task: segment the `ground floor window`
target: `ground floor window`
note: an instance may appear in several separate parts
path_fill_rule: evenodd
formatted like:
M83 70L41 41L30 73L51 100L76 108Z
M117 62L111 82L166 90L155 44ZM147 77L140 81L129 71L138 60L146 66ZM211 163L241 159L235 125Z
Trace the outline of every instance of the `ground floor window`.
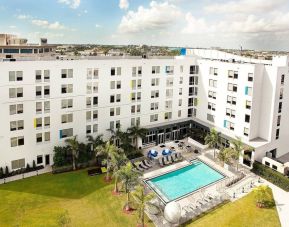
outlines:
M11 161L12 170L13 169L17 169L26 167L25 166L25 159L17 159L19 160L15 160Z

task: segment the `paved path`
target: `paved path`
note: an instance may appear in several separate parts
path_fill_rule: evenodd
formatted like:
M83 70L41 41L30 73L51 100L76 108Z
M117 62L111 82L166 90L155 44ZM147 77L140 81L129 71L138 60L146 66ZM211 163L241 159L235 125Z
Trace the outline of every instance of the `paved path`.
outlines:
M289 192L287 192L283 190L269 182L265 181L266 184L271 187L275 201L277 210L279 215L279 217L281 224L282 227L289 227Z

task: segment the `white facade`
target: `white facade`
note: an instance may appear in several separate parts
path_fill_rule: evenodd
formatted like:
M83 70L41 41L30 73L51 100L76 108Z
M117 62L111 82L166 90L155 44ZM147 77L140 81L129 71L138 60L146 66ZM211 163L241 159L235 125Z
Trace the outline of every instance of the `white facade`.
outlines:
M53 146L64 144L65 138L59 138L65 135L65 129L73 129L72 135L77 135L79 141L85 142L90 130L92 135L103 134L106 140L111 134L106 130L119 124L123 130L131 126L139 117L141 126L146 126L163 123L173 120L187 119L189 67L195 60L191 59L121 59L115 60L31 61L1 62L0 93L0 117L1 121L0 136L0 144L2 152L0 152L0 166L12 168L12 161L17 160L23 168L23 162L31 164L39 155L43 158L37 164L52 164ZM21 94L23 89L23 97L9 98L18 87ZM156 98L151 98L153 90L158 94ZM157 120L151 122L152 115L157 115ZM72 93L61 94L65 89ZM153 109L150 103L157 103ZM19 82L14 77L14 72L18 78ZM67 76L61 75L65 73L67 68ZM18 166L16 161L13 169ZM61 108L63 107L72 106L71 108ZM179 100L183 101L180 106ZM70 99L74 101L63 101ZM111 75L113 70L115 75ZM19 108L14 110L15 106Z
M172 59L111 59L28 61L0 62L0 126L0 167L8 166L11 170L31 164L35 160L39 164L53 164L53 146L64 145L66 132L78 136L78 141L85 142L88 134L96 135L103 134L106 140L111 134L106 130L120 124L123 130L133 125L139 120L142 127L151 128L169 124L174 125L183 121L192 121L208 127L215 127L225 136L230 138L241 137L243 141L255 148L255 159L260 161L269 151L276 150L277 157L288 152L289 142L289 132L286 128L289 124L289 108L288 57L277 57L270 61L253 60L218 54L212 52L187 50L187 55L193 56L183 56ZM280 98L280 88L282 88L284 97ZM283 104L279 112L279 103ZM280 115L282 120L277 120ZM279 136L276 135L279 128ZM178 138L174 136L170 139Z

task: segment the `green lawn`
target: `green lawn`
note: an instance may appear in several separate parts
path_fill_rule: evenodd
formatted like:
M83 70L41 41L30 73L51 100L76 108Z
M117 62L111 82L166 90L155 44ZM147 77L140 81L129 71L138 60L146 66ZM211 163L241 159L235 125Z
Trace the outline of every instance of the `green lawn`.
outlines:
M237 201L232 203L228 203L204 216L185 226L192 227L252 227L281 227L279 220L276 208L275 207L266 209L261 209L256 207L253 193L250 193L249 195Z
M72 223L68 226L100 226L104 227L123 226L136 226L137 220L137 212L129 215L122 212L122 208L125 201L125 195L117 196L112 196L113 185L103 182L103 175L99 176L89 177L86 170L76 172L54 175L50 174L46 174L6 184L7 185L0 185L0 226L58 226L58 219L59 215L67 211ZM147 226L153 226L149 222Z

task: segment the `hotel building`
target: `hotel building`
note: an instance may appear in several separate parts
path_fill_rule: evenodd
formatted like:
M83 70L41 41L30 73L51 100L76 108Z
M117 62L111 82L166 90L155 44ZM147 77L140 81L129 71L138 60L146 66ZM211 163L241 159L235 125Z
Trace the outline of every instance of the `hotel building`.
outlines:
M211 50L183 49L182 55L174 58L102 57L90 57L58 60L52 53L48 56L39 56L39 50L35 57L33 52L23 57L20 50L16 53L9 53L8 58L1 54L0 69L0 148L0 167L7 167L12 170L25 167L27 163L32 165L33 159L39 165L53 165L53 146L65 145L65 138L77 135L79 141L86 142L86 136L102 134L106 140L111 134L107 129L115 129L119 127L123 130L137 124L148 129L147 137L140 144L144 147L182 138L186 135L188 128L198 128L207 132L211 127L215 127L221 133L223 145L228 145L228 139L239 137L247 144L254 147L255 151L249 154L252 160L261 160L265 156L277 158L288 152L289 142L289 131L285 129L289 124L288 56L274 57L272 61L255 60Z

